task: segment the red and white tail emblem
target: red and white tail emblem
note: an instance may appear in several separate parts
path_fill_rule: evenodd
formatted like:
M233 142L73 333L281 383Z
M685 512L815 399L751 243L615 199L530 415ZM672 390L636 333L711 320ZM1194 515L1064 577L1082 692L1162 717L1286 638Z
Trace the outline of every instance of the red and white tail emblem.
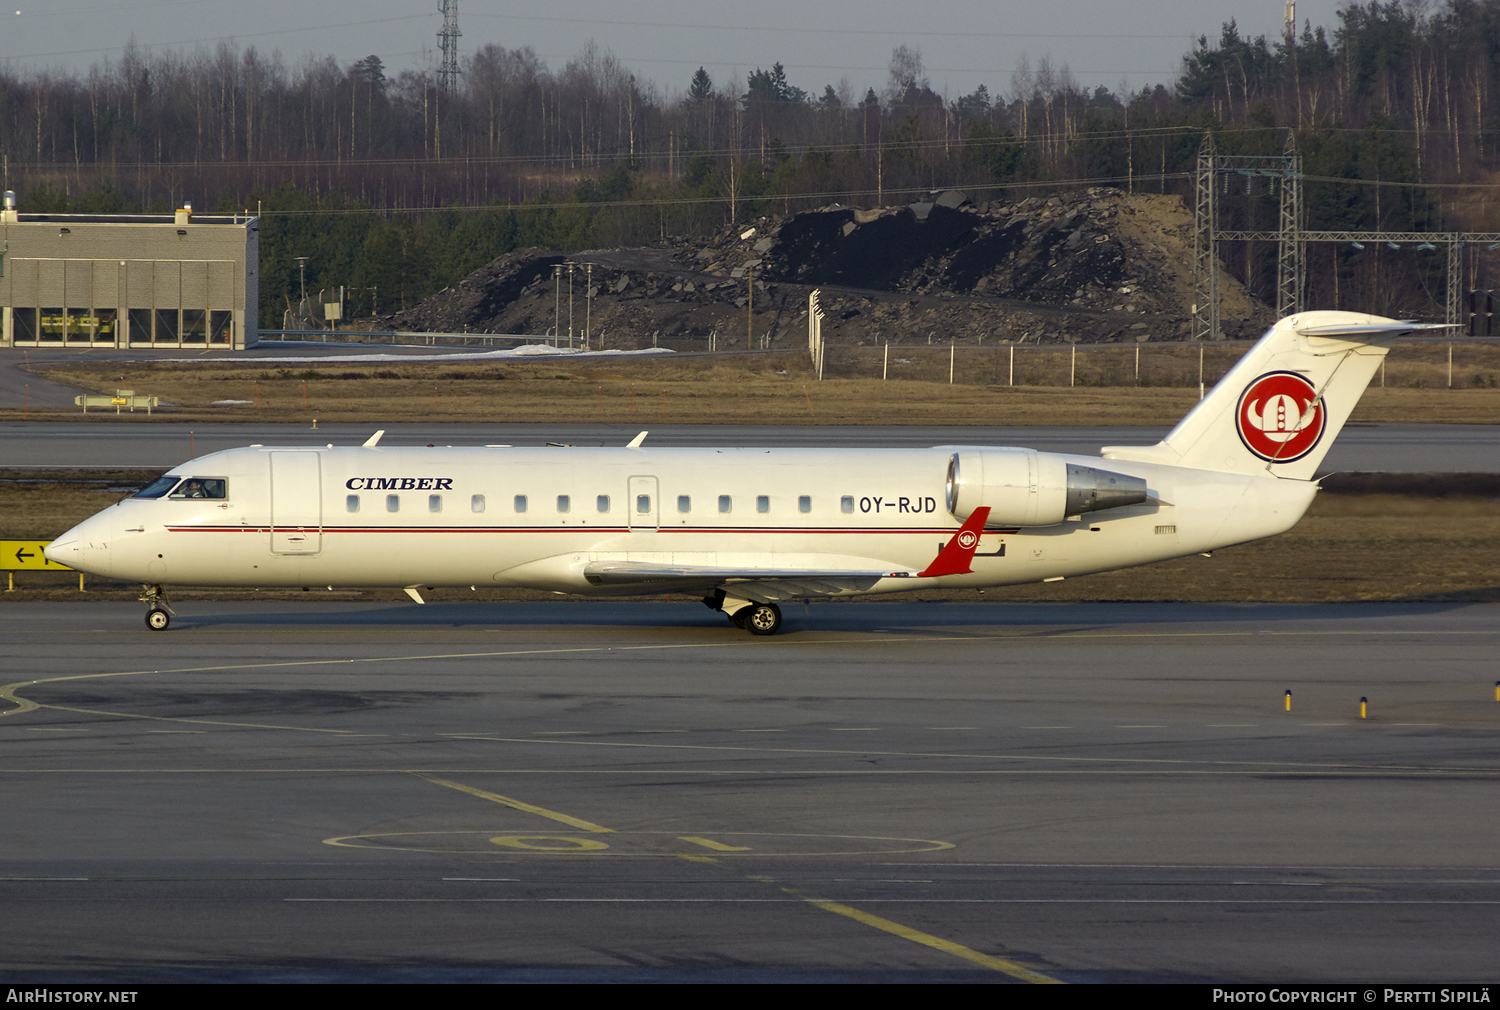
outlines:
M1256 378L1245 390L1240 399L1236 415L1236 426L1242 442L1255 455L1270 462L1288 462L1302 458L1318 444L1326 428L1326 412L1316 389L1305 377L1293 372L1271 372Z
M968 519L928 567L917 575L920 577L931 577L972 573L971 563L991 509L987 505L975 509Z

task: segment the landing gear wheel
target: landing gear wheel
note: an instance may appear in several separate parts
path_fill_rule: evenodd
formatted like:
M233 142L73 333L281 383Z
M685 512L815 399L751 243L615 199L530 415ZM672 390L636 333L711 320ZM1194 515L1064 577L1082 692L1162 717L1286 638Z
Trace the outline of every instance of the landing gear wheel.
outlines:
M741 630L745 629L745 616L751 608L745 608L739 613L727 616L733 627Z
M779 630L782 621L780 609L774 604L757 604L740 612L744 626L752 635L763 636L773 635Z
M145 617L145 622L148 628L158 631L166 630L170 623L170 616L166 611L159 609L150 609Z

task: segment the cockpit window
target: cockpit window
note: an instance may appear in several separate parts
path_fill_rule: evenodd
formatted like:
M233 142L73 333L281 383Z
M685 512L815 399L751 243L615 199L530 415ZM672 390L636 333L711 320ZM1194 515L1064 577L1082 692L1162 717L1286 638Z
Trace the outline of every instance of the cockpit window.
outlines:
M217 478L190 478L185 480L171 492L169 497L173 499L225 499L227 495L226 480Z
M154 499L163 497L182 479L178 476L168 475L158 479L137 493L134 498Z

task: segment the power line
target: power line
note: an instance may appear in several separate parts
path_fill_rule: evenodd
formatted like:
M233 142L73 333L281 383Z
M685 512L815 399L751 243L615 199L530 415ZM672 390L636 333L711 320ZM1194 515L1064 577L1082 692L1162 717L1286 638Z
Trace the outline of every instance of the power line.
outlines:
M797 35L824 34L843 36L866 36L944 38L1061 39L1128 39L1155 40L1195 38L1194 32L1162 34L987 32L976 31L952 32L921 30L888 30L845 28L812 28L798 25L795 30ZM657 28L673 28L701 31L760 32L785 36L787 30L784 25L762 26L601 19L530 15L473 13L474 17L573 24Z
M194 45L299 33L405 21L431 17L424 14L340 22L336 23L193 39L144 43L131 42L123 45L41 53L29 52L22 55L0 56L0 61L9 62L64 56L83 55L124 51L128 49L147 50L152 48Z

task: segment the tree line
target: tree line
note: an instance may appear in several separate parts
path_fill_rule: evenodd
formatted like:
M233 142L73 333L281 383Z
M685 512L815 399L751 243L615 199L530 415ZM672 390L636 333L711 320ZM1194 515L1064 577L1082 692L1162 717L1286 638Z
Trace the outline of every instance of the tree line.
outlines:
M165 211L189 199L201 210L262 212L262 325L273 326L299 282L294 257L308 255L308 287L345 284L376 290L382 312L410 305L500 253L530 244L563 249L646 242L707 232L737 221L837 202L862 206L907 202L932 189L961 188L980 200L1086 183L1191 196L1190 173L1204 133L1213 132L1220 153L1279 154L1290 130L1305 161L1308 225L1313 228L1419 230L1492 227L1484 183L1500 158L1500 118L1488 97L1500 81L1500 0L1443 0L1434 8L1376 0L1344 7L1331 31L1305 24L1288 39L1244 38L1232 21L1185 54L1178 78L1131 93L1082 86L1062 64L1021 61L1001 90L982 85L964 96L937 94L916 48L896 47L884 87L859 94L845 81L801 88L779 63L724 82L699 69L679 91L642 79L593 42L556 70L527 47L482 46L464 60L459 86L442 90L431 72L388 73L374 55L344 67L328 56L289 66L279 54L227 45L192 53L147 51L134 46L80 74L0 69L0 166L23 211ZM1273 188L1237 187L1222 201L1228 227L1275 228ZM1309 277L1315 295L1344 282L1376 294L1390 283L1375 272L1317 262ZM1267 290L1267 260L1248 253L1229 267ZM1414 261L1401 269L1406 286L1431 283L1432 267Z

